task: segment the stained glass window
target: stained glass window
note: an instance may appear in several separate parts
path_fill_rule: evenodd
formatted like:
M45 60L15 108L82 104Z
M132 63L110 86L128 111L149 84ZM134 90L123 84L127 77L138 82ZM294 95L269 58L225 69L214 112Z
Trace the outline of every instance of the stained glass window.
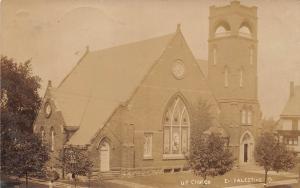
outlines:
M51 151L54 151L55 147L55 134L53 126L51 129Z
M164 147L163 145L164 154L183 154L188 152L189 144L190 121L186 106L183 101L180 97L175 98L175 99L171 105L169 105L166 111L164 118L164 139ZM166 117L168 117L169 121L166 121Z

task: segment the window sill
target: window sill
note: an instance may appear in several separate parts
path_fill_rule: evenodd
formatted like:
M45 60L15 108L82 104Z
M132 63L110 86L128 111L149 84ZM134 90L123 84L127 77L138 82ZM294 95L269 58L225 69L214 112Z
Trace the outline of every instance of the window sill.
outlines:
M153 157L151 156L144 156L143 159L146 160L153 160Z
M183 154L163 154L163 160L178 160L178 159L182 160L186 159L185 155Z
M241 126L252 126L252 124L241 124Z

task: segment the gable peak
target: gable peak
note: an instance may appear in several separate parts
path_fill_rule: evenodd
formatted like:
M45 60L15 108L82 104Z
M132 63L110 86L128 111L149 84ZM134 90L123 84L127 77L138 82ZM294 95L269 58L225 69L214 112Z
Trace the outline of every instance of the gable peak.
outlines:
M179 23L178 22L176 32L179 33L177 32L181 32L181 24Z

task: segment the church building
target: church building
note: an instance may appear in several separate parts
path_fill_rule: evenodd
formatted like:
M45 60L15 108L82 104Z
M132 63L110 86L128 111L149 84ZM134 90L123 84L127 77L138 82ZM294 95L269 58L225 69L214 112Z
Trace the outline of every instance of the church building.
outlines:
M34 131L40 135L44 141L50 144L52 158L58 155L62 149L70 147L77 147L88 151L88 155L93 162L95 173L102 174L134 175L155 174L188 170L185 155L189 154L191 129L195 126L204 127L202 131L211 132L218 131L228 138L228 145L233 152L236 159L236 165L241 167L254 164L253 154L256 136L260 130L261 113L257 96L257 8L244 6L237 1L233 1L229 5L221 7L211 6L209 18L208 61L196 59L189 47L178 24L175 32L162 36L97 51L91 51L87 48L86 52L73 69L56 88L49 82L40 111L34 125ZM197 124L198 105L200 101L206 101L212 106L211 112L215 125L206 130L204 125Z

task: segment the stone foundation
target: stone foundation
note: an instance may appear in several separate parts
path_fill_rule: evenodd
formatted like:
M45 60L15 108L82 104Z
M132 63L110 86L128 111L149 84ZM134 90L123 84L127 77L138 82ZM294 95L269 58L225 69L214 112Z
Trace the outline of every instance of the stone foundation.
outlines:
M158 175L168 173L176 173L185 171L189 171L189 168L187 167L180 166L176 167L153 167L135 168L122 168L120 172L121 176L132 177L137 176L141 176Z

